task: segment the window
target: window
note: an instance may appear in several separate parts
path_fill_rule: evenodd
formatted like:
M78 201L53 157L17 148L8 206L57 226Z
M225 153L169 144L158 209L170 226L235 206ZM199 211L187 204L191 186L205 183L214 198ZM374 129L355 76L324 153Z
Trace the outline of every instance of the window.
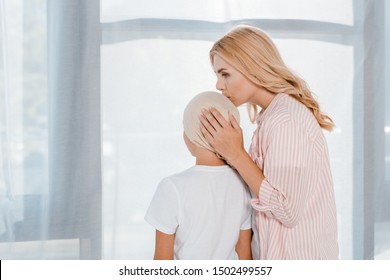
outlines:
M153 231L143 220L143 216L158 182L164 177L182 170L194 163L182 142L181 113L187 102L195 93L205 90L213 90L215 81L208 59L208 51L214 41L236 23L244 23L258 26L266 30L275 41L288 65L307 81L322 104L323 109L333 117L337 125L336 132L326 135L329 145L338 207L339 237L341 258L347 259L371 257L367 251L381 235L389 230L385 227L374 231L369 229L375 222L374 216L362 218L361 213L372 213L374 206L372 201L364 201L364 193L369 192L367 178L379 175L384 169L373 170L364 165L364 150L370 153L368 134L383 135L383 131L371 130L364 122L364 115L376 118L364 103L372 88L366 87L373 82L368 74L370 64L362 66L367 40L371 39L366 32L377 23L370 20L373 11L379 16L377 3L364 6L365 1L271 1L249 1L214 1L194 4L177 1L165 1L163 5L152 1L135 4L131 1L102 1L101 10L102 32L102 66L104 194L104 213L105 230L106 258L151 258L153 250ZM243 117L246 145L250 142L253 126L246 117L245 108L239 108ZM378 249L376 254L379 258L384 251ZM378 20L384 20L383 13ZM380 106L381 102L370 105Z

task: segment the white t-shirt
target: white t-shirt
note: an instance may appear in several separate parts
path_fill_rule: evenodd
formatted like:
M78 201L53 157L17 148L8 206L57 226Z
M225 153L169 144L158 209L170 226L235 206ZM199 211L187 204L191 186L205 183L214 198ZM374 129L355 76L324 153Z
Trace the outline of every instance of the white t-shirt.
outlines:
M173 175L162 180L155 193L145 217L146 221L163 233L172 234L176 233L174 248L174 259L238 259L235 249L239 236L240 229L250 229L252 209L250 203L251 195L244 182L235 170L227 166L210 166L196 165L180 173Z

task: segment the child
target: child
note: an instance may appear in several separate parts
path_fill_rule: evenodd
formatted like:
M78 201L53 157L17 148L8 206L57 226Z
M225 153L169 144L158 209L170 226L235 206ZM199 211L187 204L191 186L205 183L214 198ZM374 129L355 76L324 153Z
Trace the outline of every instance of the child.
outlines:
M200 130L199 116L203 108L216 107L228 120L228 111L239 121L239 112L229 99L216 92L203 92L194 97L186 107L183 118L184 132L183 136L188 149L196 159L196 165L180 173L167 177L161 181L155 193L144 219L156 228L156 238L154 259L252 259L251 248L251 217L250 194L245 184L236 171L229 166L214 150L203 136Z

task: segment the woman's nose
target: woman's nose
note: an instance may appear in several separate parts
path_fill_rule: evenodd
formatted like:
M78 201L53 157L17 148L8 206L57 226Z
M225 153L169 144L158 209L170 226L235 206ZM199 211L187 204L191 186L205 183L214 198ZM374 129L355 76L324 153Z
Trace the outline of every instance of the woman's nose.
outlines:
M224 90L224 86L225 87L223 82L220 81L220 79L217 79L216 85L216 89L220 91Z

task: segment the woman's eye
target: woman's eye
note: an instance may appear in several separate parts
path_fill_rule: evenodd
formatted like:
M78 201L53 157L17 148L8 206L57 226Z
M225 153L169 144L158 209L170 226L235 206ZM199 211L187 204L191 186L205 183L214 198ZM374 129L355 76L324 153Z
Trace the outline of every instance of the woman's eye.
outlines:
M225 78L229 76L227 73L222 73L222 77L226 77Z

